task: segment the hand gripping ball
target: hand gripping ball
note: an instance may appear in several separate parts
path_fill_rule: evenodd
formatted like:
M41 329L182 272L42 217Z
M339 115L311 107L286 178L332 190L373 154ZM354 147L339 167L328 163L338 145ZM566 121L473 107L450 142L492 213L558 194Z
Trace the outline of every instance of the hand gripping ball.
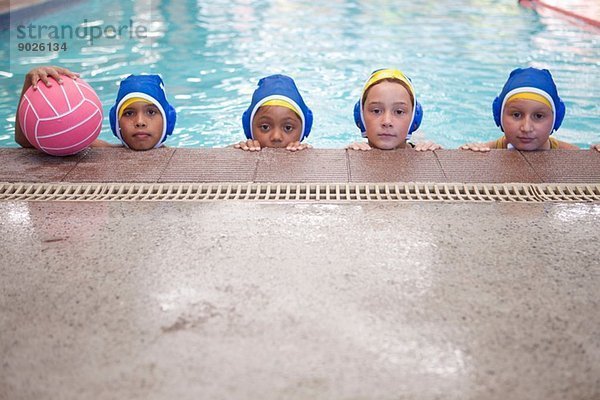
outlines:
M95 91L81 77L75 80L62 75L63 85L50 78L52 86L48 87L43 83L39 82L35 91L32 86L24 93L18 111L19 123L26 138L34 147L49 154L57 156L65 156L75 154L89 146L98 136L101 130L103 118L102 105Z

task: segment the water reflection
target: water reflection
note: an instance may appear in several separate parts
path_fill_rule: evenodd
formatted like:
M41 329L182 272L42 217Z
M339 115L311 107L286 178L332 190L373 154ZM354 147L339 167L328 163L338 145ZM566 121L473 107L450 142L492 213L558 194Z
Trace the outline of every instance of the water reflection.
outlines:
M246 0L206 2L201 1L146 0L138 2L87 2L60 11L60 23L78 25L86 18L88 25L123 25L146 29L146 35L90 40L73 40L67 53L31 54L9 52L14 44L8 31L2 32L1 55L10 54L10 67L0 73L6 92L0 99L0 119L14 114L23 74L32 66L58 63L81 73L98 91L106 115L114 100L117 82L130 73L150 72L162 74L169 94L179 114L177 129L170 143L175 146L225 146L242 138L241 115L259 78L272 73L286 73L293 76L315 115L315 125L310 140L317 147L339 147L360 137L352 121L352 107L365 79L372 70L384 66L396 66L405 70L413 79L425 111L422 129L426 137L453 148L467 141L488 140L499 135L489 110L491 102L514 66L529 65L551 69L567 106L568 115L559 134L564 139L585 147L597 138L600 93L588 89L600 87L600 35L560 19L543 17L514 3L500 3L491 0L405 3L400 8L397 2L385 1L376 4L339 0L330 2ZM57 24L57 13L39 17L34 23ZM106 118L101 138L114 141ZM11 140L1 140L0 145L12 145ZM11 124L7 131L11 137L14 129Z
M557 204L552 207L551 215L559 222L564 222L577 223L583 221L591 221L600 219L600 206L593 204Z

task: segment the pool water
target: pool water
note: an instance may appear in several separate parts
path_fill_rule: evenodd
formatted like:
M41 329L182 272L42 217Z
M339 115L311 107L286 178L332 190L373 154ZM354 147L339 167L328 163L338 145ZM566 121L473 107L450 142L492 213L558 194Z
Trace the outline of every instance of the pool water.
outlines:
M418 137L436 141L447 148L455 148L463 143L496 139L501 133L492 120L491 104L512 69L521 65L551 69L567 108L567 115L557 137L585 148L600 139L600 32L557 19L543 17L518 5L516 0L471 0L403 2L393 1L316 1L216 0L210 2L165 0L157 1L94 0L79 2L30 20L22 24L105 28L109 26L128 27L120 38L104 37L93 39L67 38L53 41L67 44L67 51L17 51L19 43L41 41L28 37L19 39L17 27L1 32L0 105L0 146L14 146L14 116L24 76L30 68L41 65L61 65L78 72L95 88L104 106L105 121L100 138L117 143L110 130L107 114L114 101L119 81L131 73L160 73L165 81L168 96L178 112L177 128L166 144L177 147L222 147L243 139L241 118L259 78L274 73L284 73L293 76L316 120L308 142L321 148L341 148L361 137L352 119L352 110L364 82L372 70L383 67L398 67L411 77L424 110L424 117ZM135 27L144 33L134 36Z

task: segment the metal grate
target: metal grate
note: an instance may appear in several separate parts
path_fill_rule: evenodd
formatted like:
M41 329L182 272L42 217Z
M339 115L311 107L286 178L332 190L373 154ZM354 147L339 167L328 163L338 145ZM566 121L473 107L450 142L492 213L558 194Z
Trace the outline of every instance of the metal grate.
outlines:
M154 184L132 183L119 184L107 183L0 183L0 201L20 200L25 201L208 201L231 200L254 201L411 201L480 202L531 202L554 201L600 201L600 185L530 184L526 184L398 183L347 183L343 184L323 183L240 183Z

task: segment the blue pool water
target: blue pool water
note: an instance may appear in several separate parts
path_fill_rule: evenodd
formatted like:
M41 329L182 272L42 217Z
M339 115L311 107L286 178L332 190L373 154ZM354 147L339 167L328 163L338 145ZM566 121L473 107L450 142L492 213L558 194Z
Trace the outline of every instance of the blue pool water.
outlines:
M168 94L178 113L178 123L174 135L166 144L183 147L222 147L242 139L241 116L260 77L274 73L286 73L294 78L315 116L315 125L308 141L316 147L339 148L361 138L352 120L352 108L362 85L372 70L381 67L398 67L412 77L424 109L423 136L452 149L466 142L490 140L499 136L490 111L491 104L512 69L520 65L551 69L567 107L567 115L557 137L584 147L600 140L600 33L561 20L538 16L535 12L519 7L516 0L394 1L318 1L215 0L210 2L164 0L158 1L94 0L80 2L29 20L23 25L91 28L126 27L121 38L103 37L91 42L87 39L53 40L67 43L67 51L19 52L18 43L41 41L30 37L20 38L16 26L0 33L0 54L3 64L0 69L0 146L14 146L14 116L24 74L31 68L39 65L58 64L80 73L97 91L104 105L105 122L100 138L116 143L106 117L115 97L118 81L131 73L153 72L163 74Z

